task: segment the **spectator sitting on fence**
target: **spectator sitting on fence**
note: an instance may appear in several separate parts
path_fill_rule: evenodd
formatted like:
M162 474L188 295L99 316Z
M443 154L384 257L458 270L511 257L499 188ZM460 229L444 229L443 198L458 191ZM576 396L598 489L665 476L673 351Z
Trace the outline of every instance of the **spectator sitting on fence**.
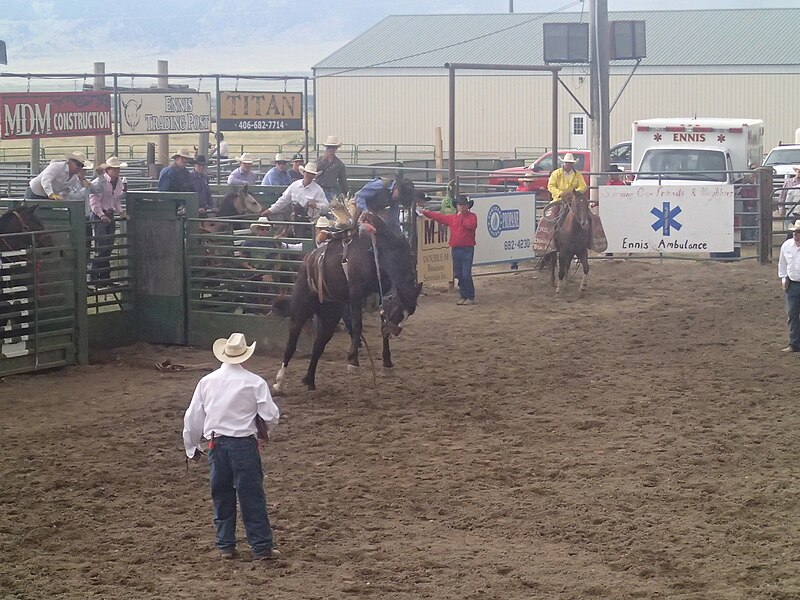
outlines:
M292 181L298 180L303 178L302 170L305 160L303 155L299 153L295 153L291 159L292 165L291 169L288 171Z
M103 169L104 173L92 181L89 196L89 204L92 213L90 219L94 227L95 243L95 259L93 267L90 271L90 281L96 285L101 282L106 286L116 285L111 280L111 271L109 259L112 253L115 230L115 214L126 220L128 215L122 209L121 200L123 192L123 186L120 176L120 169L127 167L127 163L122 162L118 157L111 156L98 168Z
M800 218L800 166L794 166L794 176L785 178L779 198L779 209L781 216L785 216L787 220L793 221Z
M198 196L198 202L200 213L203 214L213 211L214 205L212 196L209 185L209 179L206 173L206 169L207 161L205 155L198 155L193 161L193 170L189 172L190 181L194 190Z
M251 186L256 184L257 180L257 173L252 169L255 158L252 154L246 152L236 159L239 163L239 167L233 170L228 177L227 182L230 185L247 185Z
M229 158L229 147L228 143L224 139L224 135L221 131L216 133L216 138L219 142L219 160L225 160ZM216 144L208 144L211 150L210 155L212 157L217 157L217 148Z
M86 160L85 155L80 152L67 153L64 160L54 160L40 173L30 181L25 194L25 199L42 199L61 200L79 183L83 188L88 188L89 184L84 175L83 171Z
M163 192L193 192L194 189L190 180L189 173L187 166L193 155L190 149L184 147L179 149L172 157L173 163L161 171L158 181L157 190Z
M316 161L316 170L318 174L316 178L317 182L323 189L327 199L331 200L335 195L347 193L348 188L345 164L336 156L336 152L341 145L336 136L328 136L327 141L323 144L325 149L323 156Z
M285 188L293 182L293 180L287 169L288 162L286 158L283 154L279 153L275 155L274 162L275 166L268 171L262 181L262 185L267 186L281 186Z
M613 164L609 166L608 171L609 173L607 185L614 186L621 186L626 184L623 179L622 170L618 166Z

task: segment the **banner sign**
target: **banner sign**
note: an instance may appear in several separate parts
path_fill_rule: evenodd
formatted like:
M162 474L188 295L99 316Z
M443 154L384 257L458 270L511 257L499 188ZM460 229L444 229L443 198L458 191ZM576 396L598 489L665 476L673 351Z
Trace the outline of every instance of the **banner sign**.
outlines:
M453 281L453 270L451 250L448 244L449 238L449 228L430 219L420 216L417 220L417 238L418 242L417 263L418 281L427 285L438 284L446 284Z
M478 218L478 223L474 261L476 265L527 260L535 257L532 247L535 231L535 195L531 193L500 193L468 196L476 203L472 209Z
M734 189L732 185L711 185L635 186L601 186L599 192L599 212L608 242L608 252L631 253L691 253L732 252L734 247Z
M297 131L303 130L302 115L303 106L301 93L243 92L221 92L219 96L220 116L219 129L226 131L266 131L270 130Z
M56 93L0 93L0 139L18 139L106 135L112 133L111 104L111 92L60 92Z
M177 91L168 93L157 92L127 93L119 94L122 113L120 120L120 133L124 135L134 135L178 133L202 133L211 131L211 116L210 95L206 93L181 93Z

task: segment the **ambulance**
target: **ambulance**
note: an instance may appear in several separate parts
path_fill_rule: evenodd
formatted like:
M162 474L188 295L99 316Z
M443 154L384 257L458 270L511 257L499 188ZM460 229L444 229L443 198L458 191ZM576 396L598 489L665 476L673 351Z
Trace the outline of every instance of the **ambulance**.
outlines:
M632 185L719 185L732 183L753 165L760 165L763 154L764 125L762 120L719 118L659 118L635 121L632 126L632 163L637 173Z

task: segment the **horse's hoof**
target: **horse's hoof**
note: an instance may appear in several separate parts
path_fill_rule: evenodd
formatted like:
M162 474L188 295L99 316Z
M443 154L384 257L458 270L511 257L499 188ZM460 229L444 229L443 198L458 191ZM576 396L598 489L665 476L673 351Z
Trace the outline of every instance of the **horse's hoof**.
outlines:
M315 391L316 389L316 387L314 383L310 383L312 384L307 384L307 389L310 391Z
M383 368L386 369L393 369L394 366L393 363L389 362L388 364L386 363L383 364Z
M272 388L273 395L282 395L284 390L280 384L275 384Z
M358 372L360 368L358 365L354 365L348 364L347 367L347 372L352 373L356 373Z

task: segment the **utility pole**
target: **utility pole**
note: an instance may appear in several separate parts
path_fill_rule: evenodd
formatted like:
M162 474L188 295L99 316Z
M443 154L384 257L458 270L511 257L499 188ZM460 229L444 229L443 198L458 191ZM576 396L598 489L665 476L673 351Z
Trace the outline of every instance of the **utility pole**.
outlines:
M97 166L105 161L106 157L106 135L99 135L94 137L94 164ZM105 75L105 62L94 62L94 73L95 75L93 87L95 91L102 91L105 87L106 80Z
M591 172L607 171L610 162L609 89L609 71L608 48L609 34L607 0L590 0L590 81L591 85L590 110L592 117L591 142ZM598 184L597 178L593 177L592 185Z
M170 161L169 148L169 134L158 134L157 141L157 158L156 162L162 166L162 168L168 166ZM157 74L159 75L158 80L158 87L164 92L168 91L168 61L164 60L158 60L157 65L158 69Z

